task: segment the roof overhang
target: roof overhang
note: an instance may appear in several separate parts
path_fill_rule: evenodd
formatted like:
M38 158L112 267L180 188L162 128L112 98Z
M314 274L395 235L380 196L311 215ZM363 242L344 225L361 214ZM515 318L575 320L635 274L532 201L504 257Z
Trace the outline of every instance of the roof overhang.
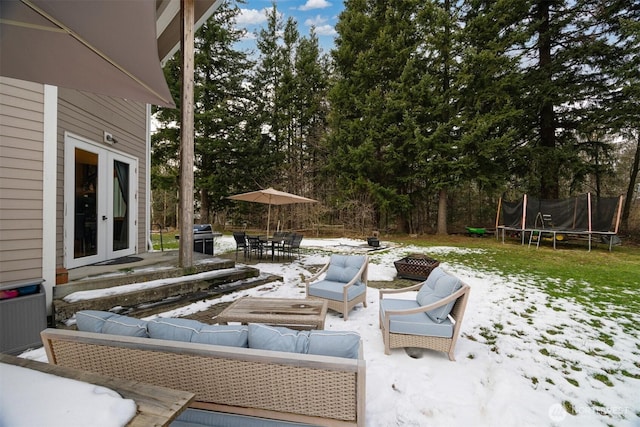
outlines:
M180 16L180 0L156 0L156 30L158 42L158 55L162 64L163 64L177 52L180 46L181 33ZM225 0L194 0L195 29L198 29L215 11Z
M8 77L85 91L167 107L175 107L161 65L179 49L181 39L180 0L146 0L124 1L102 0L0 0L0 75ZM194 0L195 29L199 28L213 13L224 0Z

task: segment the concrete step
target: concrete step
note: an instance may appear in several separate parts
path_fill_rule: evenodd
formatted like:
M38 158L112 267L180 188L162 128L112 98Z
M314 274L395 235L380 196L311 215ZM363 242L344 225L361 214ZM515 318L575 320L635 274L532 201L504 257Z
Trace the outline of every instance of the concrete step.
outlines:
M229 268L219 268L226 263L219 264L211 270L212 264L205 268L198 266L192 268L193 274L179 274L186 272L182 269L164 270L154 271L145 275L136 274L125 277L99 278L67 284L73 292L64 292L64 295L54 294L53 306L55 326L64 328L78 310L96 310L111 311L136 317L144 317L187 305L195 301L212 298L224 293L256 286L283 278L271 275L261 275L259 270L249 266L233 267L234 262L229 261L233 266ZM102 290L97 297L67 303L63 298L74 292L95 290ZM125 289L117 290L117 288L125 285Z
M104 289L117 286L151 281L161 279L185 276L213 270L235 268L235 262L231 260L222 258L214 258L196 263L193 267L184 268L175 266L172 258L169 262L160 261L135 268L105 269L97 270L93 273L89 270L96 267L89 266L83 269L89 271L84 274L76 274L77 278L68 283L53 287L53 300L61 299L74 292L98 289Z

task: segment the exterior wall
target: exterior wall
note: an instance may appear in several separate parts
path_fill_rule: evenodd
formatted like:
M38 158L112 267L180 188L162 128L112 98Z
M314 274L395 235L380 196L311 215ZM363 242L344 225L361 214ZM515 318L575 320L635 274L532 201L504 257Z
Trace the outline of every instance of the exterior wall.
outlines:
M137 253L146 252L146 232L147 226L145 202L146 198L146 171L147 167L146 144L147 137L146 122L146 105L140 103L62 88L59 88L58 118L57 183L57 214L56 265L63 266L64 237L63 233L64 213L64 133L69 132L114 150L136 157L138 161L138 195L137 199L138 217ZM111 133L118 142L112 146L103 142L105 131Z
M44 122L44 85L0 77L0 284L32 279L43 278L42 258L43 254L43 176Z

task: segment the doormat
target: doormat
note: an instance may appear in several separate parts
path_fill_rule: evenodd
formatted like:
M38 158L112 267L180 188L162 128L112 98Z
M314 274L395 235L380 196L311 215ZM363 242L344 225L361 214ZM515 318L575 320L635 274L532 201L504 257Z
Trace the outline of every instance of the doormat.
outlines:
M124 256L126 257L122 257L115 259L105 261L94 264L96 266L104 266L115 265L131 263L141 261L144 259L140 257Z

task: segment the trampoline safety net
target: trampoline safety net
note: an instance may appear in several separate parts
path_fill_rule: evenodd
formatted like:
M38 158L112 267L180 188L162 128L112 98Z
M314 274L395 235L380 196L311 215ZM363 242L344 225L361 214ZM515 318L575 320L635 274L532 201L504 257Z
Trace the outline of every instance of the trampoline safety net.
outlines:
M586 194L571 198L558 200L546 200L529 197L515 202L502 200L502 220L505 227L520 229L549 229L566 231L585 232L585 231L606 233L612 231L619 200L619 197L598 198L590 197ZM589 201L591 201L591 227L589 227ZM525 201L526 199L525 225L522 224Z

